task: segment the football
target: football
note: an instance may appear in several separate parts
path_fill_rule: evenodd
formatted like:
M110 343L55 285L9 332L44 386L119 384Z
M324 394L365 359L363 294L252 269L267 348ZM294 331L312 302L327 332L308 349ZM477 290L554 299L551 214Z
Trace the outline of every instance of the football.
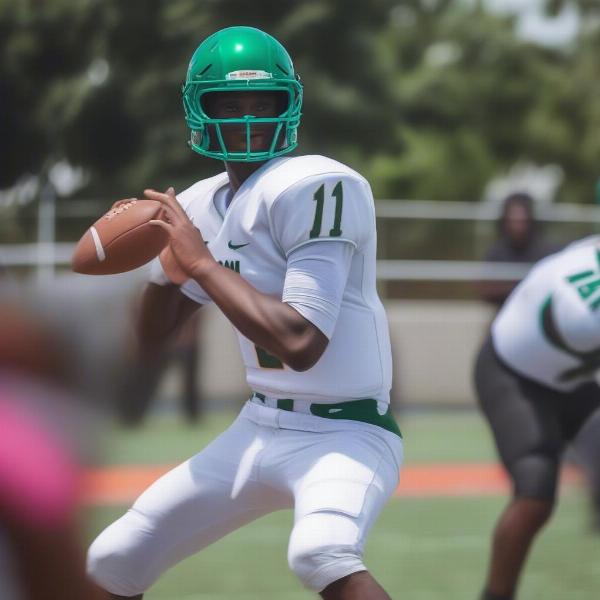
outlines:
M157 226L150 225L149 221L160 217L162 206L158 201L131 199L116 206L96 221L85 233L77 244L72 257L72 268L74 272L92 275L116 274L132 270L142 266L157 256L167 244L169 237L166 231Z

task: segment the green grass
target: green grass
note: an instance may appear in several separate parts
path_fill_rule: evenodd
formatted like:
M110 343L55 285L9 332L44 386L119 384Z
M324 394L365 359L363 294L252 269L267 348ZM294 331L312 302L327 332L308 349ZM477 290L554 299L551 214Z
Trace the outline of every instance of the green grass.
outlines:
M460 498L395 499L389 503L375 527L366 548L366 563L394 599L427 600L476 600L485 572L491 529L506 500L502 497ZM287 568L286 549L291 523L291 512L280 512L264 518L234 533L166 573L145 597L149 600L308 600L315 596L304 590ZM564 494L555 517L536 544L526 571L519 600L586 600L596 597L600 584L599 541L588 532L586 499L580 490ZM486 430L477 413L455 414L411 414L401 420L407 443L407 462L478 462L492 460L494 453ZM119 429L111 433L105 461L136 463L175 462L198 450L232 419L232 414L216 414L199 428L190 428L165 419L153 420L141 430L131 433ZM123 512L123 508L102 507L89 510L88 533L89 539Z

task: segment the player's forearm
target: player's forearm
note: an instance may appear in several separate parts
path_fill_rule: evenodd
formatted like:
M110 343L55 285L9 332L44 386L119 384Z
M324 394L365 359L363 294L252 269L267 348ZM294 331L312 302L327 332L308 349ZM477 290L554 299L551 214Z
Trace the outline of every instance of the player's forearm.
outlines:
M214 261L207 261L195 278L204 290L220 308L225 315L240 332L254 343L279 358L294 370L303 371L314 365L326 348L328 341L326 337L292 307L276 298L260 292L247 282L238 274L220 265Z
M198 306L186 301L176 285L168 285L162 286L153 283L149 283L143 294L139 310L136 327L139 356L145 358L156 357L173 337L183 323Z

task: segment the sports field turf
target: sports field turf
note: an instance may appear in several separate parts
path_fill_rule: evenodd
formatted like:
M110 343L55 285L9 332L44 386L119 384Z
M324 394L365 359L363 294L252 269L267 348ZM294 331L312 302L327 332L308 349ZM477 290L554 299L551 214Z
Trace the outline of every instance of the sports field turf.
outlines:
M389 503L375 527L366 548L366 563L394 599L435 600L475 600L484 574L490 530L505 501L502 495L461 497L428 496L396 498ZM176 567L161 578L147 596L148 600L308 600L315 597L303 589L286 567L286 546L292 518L289 511L268 516L240 530ZM553 521L538 541L525 574L520 600L590 600L600 596L600 539L588 532L587 500L581 489L570 486L563 491L559 508ZM400 417L406 443L406 462L408 466L445 463L488 463L494 459L494 452L485 427L476 413L420 413ZM110 430L104 463L110 464L159 464L176 462L194 453L231 421L232 413L214 413L201 426L193 428L165 418L152 419L145 427L132 433L119 430ZM124 507L95 506L89 509L88 532L89 538L124 511Z

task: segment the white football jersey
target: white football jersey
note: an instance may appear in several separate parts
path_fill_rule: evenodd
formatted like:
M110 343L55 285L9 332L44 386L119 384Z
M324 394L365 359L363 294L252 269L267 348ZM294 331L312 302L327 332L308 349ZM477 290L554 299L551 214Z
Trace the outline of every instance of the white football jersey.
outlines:
M391 354L387 319L376 290L376 234L374 202L369 184L361 175L341 163L322 156L279 157L268 162L246 180L234 196L223 216L214 203L215 194L230 182L226 173L201 181L179 194L178 199L195 226L199 228L213 257L223 265L237 272L259 291L282 299L288 254L306 244L325 244L332 241L343 241L353 245L354 252L338 318L328 346L318 362L306 372L296 372L237 332L248 383L252 390L271 396L329 403L362 398L373 398L388 403L391 384ZM190 280L180 287L184 294L203 305L211 300L196 281Z
M522 375L552 388L562 391L570 391L582 383L594 380L596 373L600 368L600 236L594 236L570 245L563 250L540 261L510 295L492 325L492 337L494 346L501 359L510 367Z

